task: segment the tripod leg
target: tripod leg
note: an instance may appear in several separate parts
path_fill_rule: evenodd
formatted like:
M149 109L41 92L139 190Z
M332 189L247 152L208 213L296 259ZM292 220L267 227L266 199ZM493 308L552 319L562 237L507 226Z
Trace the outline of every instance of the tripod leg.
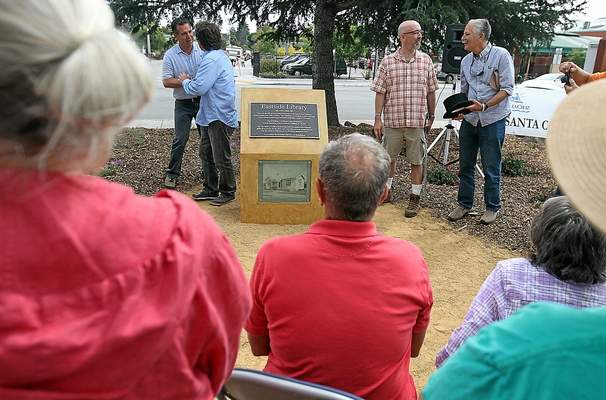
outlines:
M481 168L477 162L476 163L475 167L481 177L483 178L485 177L483 172ZM456 137L459 139L459 134L455 127L452 130Z
M422 177L422 183L421 183L423 187L424 188L427 181L427 165L428 153L428 149L426 141L426 135L423 141L422 139L423 153L423 157L422 168L423 172Z
M445 165L448 163L449 149L451 137L451 130L449 127L446 132L443 151L443 160L442 164Z
M427 153L429 153L435 146L440 140L444 135L447 129L448 128L443 128L442 130L434 140L429 146L427 149Z

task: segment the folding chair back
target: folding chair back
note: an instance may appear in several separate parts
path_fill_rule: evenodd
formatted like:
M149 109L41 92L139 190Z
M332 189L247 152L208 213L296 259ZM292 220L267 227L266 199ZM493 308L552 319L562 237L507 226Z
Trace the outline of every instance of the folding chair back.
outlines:
M354 395L325 386L324 386L254 370L235 368L229 380L224 385L218 398L221 400L353 400L363 400Z

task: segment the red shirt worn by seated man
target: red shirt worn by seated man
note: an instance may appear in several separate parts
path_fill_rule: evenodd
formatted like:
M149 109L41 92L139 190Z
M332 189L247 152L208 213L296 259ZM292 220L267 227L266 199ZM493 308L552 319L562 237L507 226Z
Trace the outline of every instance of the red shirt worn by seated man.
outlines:
M323 220L313 224L305 234L275 238L265 243L259 251L251 279L254 306L245 329L252 335L269 335L271 348L265 371L326 385L353 393L366 399L416 399L415 384L409 372L412 333L423 331L428 327L432 298L427 267L420 250L411 243L378 234L374 223L330 220Z
M155 197L136 196L129 188L89 176L20 170L0 169L0 218L2 222L0 248L0 399L40 399L211 400L231 373L237 355L240 332L250 310L250 297L242 269L231 245L213 220L182 194L164 191Z

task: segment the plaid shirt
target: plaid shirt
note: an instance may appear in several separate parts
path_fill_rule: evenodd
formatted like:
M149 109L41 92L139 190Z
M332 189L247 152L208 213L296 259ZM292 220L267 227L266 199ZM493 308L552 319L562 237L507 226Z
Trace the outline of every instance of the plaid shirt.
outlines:
M558 303L579 308L596 307L606 305L606 284L583 284L569 283L562 281L530 263L527 259L516 258L499 262L494 270L486 279L472 303L462 325L453 332L447 344L438 354L436 358L436 366L438 367L461 346L470 337L475 335L481 328L494 322L505 319L527 304L542 301Z
M395 52L385 57L381 63L377 77L370 87L372 91L385 94L385 99L383 111L384 119L384 126L392 128L399 128L403 127L420 128L425 126L427 107L427 95L437 90L437 80L431 58L426 54L417 50L413 59L409 62L405 61L398 49Z

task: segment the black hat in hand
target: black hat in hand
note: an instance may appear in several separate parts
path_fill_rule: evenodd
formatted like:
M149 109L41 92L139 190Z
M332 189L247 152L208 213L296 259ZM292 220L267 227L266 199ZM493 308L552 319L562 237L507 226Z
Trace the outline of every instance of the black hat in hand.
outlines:
M471 112L470 110L465 108L473 104L473 102L468 99L466 93L456 93L446 98L443 102L446 112L443 116L443 118L447 118L449 119L455 117L459 114L467 114Z

